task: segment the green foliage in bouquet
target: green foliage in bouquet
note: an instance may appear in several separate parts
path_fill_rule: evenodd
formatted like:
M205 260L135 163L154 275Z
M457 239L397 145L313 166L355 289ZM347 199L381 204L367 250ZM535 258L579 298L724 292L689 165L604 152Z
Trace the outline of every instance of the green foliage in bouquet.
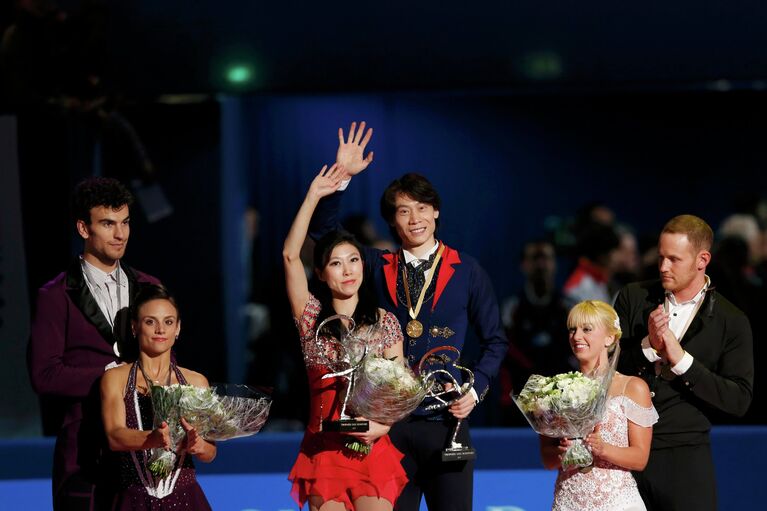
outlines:
M355 439L351 439L346 441L344 445L347 449L363 457L367 455L371 452L371 446L361 441Z

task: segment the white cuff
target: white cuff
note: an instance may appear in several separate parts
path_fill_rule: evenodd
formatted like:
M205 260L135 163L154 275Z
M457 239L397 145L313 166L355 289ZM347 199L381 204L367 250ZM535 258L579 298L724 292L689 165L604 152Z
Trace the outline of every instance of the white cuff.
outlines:
M479 402L478 394L477 393L473 387L470 390L470 392L474 399L475 400L475 404L478 404Z
M649 336L645 336L641 342L641 347L644 354L648 361L653 362L661 359L657 352L650 344L649 340Z
M692 355L685 351L683 358L675 365L671 369L672 372L677 375L681 375L687 372L691 366L694 360Z
M339 188L335 191L345 191L348 186L351 180L351 176L349 179L343 180L341 182Z

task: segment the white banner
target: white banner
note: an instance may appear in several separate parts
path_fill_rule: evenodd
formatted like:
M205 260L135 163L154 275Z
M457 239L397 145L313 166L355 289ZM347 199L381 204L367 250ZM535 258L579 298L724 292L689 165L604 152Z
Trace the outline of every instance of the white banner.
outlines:
M9 116L0 116L0 387L3 397L0 401L0 437L21 437L39 435L41 431L37 398L31 388L26 368L26 348L29 334L30 316L27 287L21 212L17 141L16 118Z

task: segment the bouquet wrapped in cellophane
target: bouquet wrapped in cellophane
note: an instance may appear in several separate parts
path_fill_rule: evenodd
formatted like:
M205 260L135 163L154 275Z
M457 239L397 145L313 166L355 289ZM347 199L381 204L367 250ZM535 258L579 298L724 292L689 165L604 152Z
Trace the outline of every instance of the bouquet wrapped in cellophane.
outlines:
M220 384L205 388L186 385L175 384L169 386L151 385L150 391L154 416L154 428L159 427L163 422L167 422L170 432L171 443L174 447L184 438L185 432L179 419L184 418L197 432L202 438L212 441L224 440L256 434L266 421L271 403L271 398L256 390L244 385ZM149 469L154 476L163 479L172 472L177 456L175 452L157 448L153 450L149 462Z
M349 369L341 372L326 374L325 378L348 374L349 382L344 399L343 410L348 406L355 416L361 416L379 423L390 425L409 415L422 401L428 390L422 381L402 361L390 360L379 354L383 352L387 336L380 324L355 327L351 318L344 318L352 324L348 331L341 337L340 345ZM370 446L355 439L349 439L345 444L348 449L363 455L369 454ZM332 316L336 319L342 316Z
M602 419L609 389L615 370L619 349L617 346L604 367L598 367L588 375L577 371L550 376L532 375L517 396L512 395L513 400L536 433L553 438L567 438L573 440L562 458L562 468L565 470L593 465L593 455L583 443L583 438L590 433Z
M380 423L390 425L408 416L422 401L428 390L421 380L415 376L410 368L406 366L400 361L390 360L380 356L367 356L356 377L355 384L350 397L349 405L357 414Z

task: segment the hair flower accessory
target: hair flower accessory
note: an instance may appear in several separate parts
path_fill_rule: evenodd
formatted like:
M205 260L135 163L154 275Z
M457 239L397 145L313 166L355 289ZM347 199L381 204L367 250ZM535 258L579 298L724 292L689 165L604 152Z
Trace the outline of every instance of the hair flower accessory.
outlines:
M614 320L613 325L615 328L616 329L619 331L621 330L620 324L620 320L617 316Z

